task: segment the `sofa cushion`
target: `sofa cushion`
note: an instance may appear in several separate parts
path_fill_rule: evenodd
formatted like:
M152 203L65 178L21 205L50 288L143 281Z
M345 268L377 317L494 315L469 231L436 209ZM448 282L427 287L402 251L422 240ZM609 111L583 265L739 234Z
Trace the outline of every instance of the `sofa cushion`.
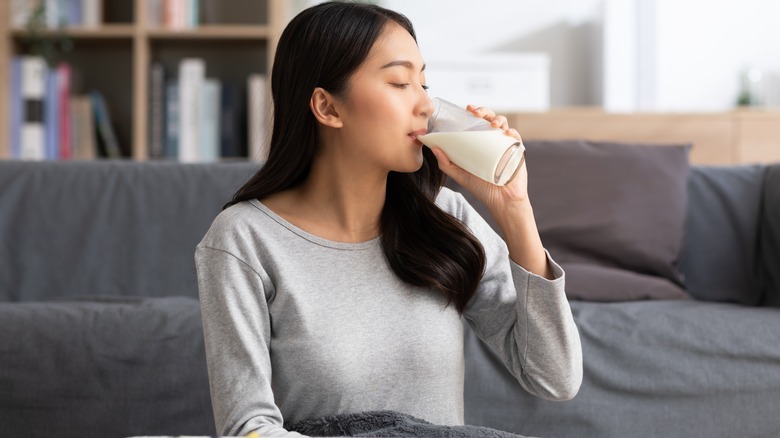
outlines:
M632 277L632 283L648 280L640 295L627 292L622 281L602 281L588 277L594 275L603 280L605 273L603 269L580 270L576 276L567 279L567 289L580 291L576 298L619 301L641 297L666 299L673 295L683 296L682 277L677 268L681 250L687 207L687 189L689 145L657 145L580 141L526 141L530 196L542 241L551 254L565 269L567 264L589 265L622 270L642 275ZM602 289L595 291L586 283L603 285ZM662 287L656 287L659 283L654 277L667 280ZM670 293L670 288L677 288L676 293ZM594 291L593 296L585 291Z
M758 242L758 227L765 168L760 165L732 165L728 166L694 166L691 170L689 180L689 202L683 252L680 263L680 269L684 273L686 289L694 297L701 300L737 303L747 305L757 305L760 298L761 288L756 269L756 250Z
M141 162L96 160L92 161L58 161L48 162L0 161L0 268L0 301L31 301L83 294L104 294L134 296L197 296L197 286L193 256L195 248L215 217L237 189L260 167L257 163L243 162L192 164L153 161Z
M55 436L60 437L166 435L212 435L216 432L211 409L199 304L195 298L127 298L29 303L0 303L0 426L4 436Z
M763 188L762 205L759 240L759 249L763 289L763 293L760 304L767 306L780 307L780 164L774 164L767 167L766 172L766 177Z
M657 276L641 274L627 270L608 267L587 263L566 263L561 265L566 274L566 292L569 299L603 302L644 300L649 299L686 299L690 298L689 294L672 282L665 278Z

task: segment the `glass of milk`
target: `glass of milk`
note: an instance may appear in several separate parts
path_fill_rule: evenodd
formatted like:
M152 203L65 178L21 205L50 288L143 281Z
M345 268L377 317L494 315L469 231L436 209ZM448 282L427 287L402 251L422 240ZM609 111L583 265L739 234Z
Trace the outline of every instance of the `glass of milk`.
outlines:
M506 134L502 129L493 127L487 120L475 116L464 108L440 98L432 98L435 109L429 120L427 133L416 138L429 147L438 147L445 152L451 161L465 170L491 183L502 186L510 182L517 174L523 163L525 148L520 141Z

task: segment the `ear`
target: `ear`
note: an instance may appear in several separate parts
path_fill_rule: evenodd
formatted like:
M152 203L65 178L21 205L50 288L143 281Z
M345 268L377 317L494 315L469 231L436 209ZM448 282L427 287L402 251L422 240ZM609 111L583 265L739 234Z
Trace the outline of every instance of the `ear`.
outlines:
M310 101L310 108L317 121L323 125L334 128L339 128L343 127L343 122L338 113L335 104L336 104L335 99L332 95L321 87L317 87L312 94Z

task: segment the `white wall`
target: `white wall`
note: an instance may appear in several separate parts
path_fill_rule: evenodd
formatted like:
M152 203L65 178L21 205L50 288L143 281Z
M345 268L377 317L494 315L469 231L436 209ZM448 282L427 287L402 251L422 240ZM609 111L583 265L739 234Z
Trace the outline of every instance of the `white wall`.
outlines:
M740 71L744 68L755 65L763 70L765 90L772 94L767 97L770 104L780 105L780 90L771 88L780 84L780 2L773 0L740 0L718 1L694 0L655 0L657 4L658 27L657 36L656 109L677 111L692 110L719 110L733 107L739 88Z
M603 80L610 67L605 61L604 29L604 11L610 3L633 2L642 14L621 32L634 32L644 25L640 36L619 34L613 38L635 38L636 47L621 59L606 61L622 63L624 71L634 75L633 94L636 104L631 109L670 111L713 111L733 108L739 89L740 72L749 65L763 68L768 103L780 104L780 0L493 0L487 3L468 0L379 0L379 4L406 14L414 23L423 57L434 57L462 53L497 52L547 52L550 56L551 106L602 105L608 93L628 93L623 89L614 90L615 82ZM295 6L299 9L317 0L295 0ZM648 11L655 13L651 20L646 20Z

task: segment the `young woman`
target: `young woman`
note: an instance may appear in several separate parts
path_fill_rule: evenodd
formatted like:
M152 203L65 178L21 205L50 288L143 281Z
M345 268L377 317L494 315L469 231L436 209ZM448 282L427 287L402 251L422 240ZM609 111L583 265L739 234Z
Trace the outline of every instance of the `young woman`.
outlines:
M280 38L271 75L274 117L269 159L217 218L195 251L213 407L218 430L223 435L241 435L257 430L262 437L285 434L284 424L346 412L393 409L438 424L463 425L464 362L462 317L496 351L521 384L533 394L550 399L569 399L577 393L582 377L580 341L564 292L564 273L542 247L527 194L525 167L509 185L500 187L482 181L450 163L443 152L425 148L415 137L424 133L433 105L426 92L424 65L411 24L403 15L373 5L333 2L311 7L292 19ZM458 193L441 188L446 173L486 204L506 237L505 243ZM468 108L520 140L505 118L483 108Z

